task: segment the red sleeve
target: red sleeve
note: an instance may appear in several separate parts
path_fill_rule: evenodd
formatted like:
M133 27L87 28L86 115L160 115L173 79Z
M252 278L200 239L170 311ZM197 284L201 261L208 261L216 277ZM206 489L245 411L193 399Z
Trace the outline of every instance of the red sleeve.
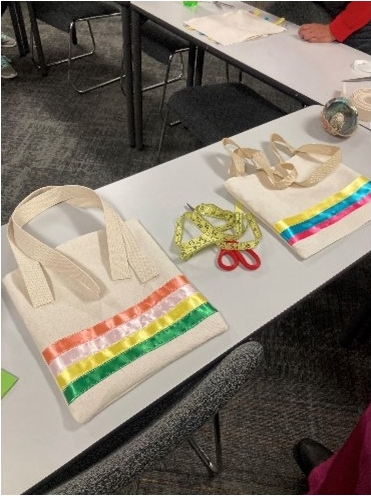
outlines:
M331 32L338 42L342 42L343 41L354 32L361 28L371 21L371 2L367 1L353 1L348 4L344 11L343 11L329 24Z

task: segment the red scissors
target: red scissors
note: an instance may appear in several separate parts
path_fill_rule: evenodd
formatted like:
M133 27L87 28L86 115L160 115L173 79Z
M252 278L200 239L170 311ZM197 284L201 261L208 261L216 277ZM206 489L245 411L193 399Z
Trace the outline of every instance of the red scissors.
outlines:
M248 270L254 270L258 269L261 265L261 259L252 249L248 249L244 250L249 256L244 255L243 251L235 250L221 249L217 258L217 262L219 267L226 271L231 271L235 269L240 265ZM251 264L248 260L249 258L255 262ZM235 243L235 240L230 240L229 243Z

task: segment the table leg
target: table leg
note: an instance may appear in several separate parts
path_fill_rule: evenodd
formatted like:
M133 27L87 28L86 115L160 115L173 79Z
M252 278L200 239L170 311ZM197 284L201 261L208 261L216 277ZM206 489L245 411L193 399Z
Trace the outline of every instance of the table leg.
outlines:
M20 2L9 2L9 11L17 44L20 56L25 56L30 51L26 32L22 10Z
M133 88L132 52L131 39L131 14L130 3L127 1L127 5L121 4L122 31L123 41L122 52L123 50L123 73L124 77L122 82L125 94L126 100L127 128L129 144L131 147L135 147L136 143L135 136L135 120L134 111Z
M204 63L204 59L205 51L200 47L198 47L197 52L196 67L195 82L195 86L198 86L202 84L203 67Z
M29 1L27 4L30 20L31 27L34 41L37 53L38 60L38 64L40 68L42 76L46 76L48 73L48 67L46 63L42 47L37 21L34 10L33 6L33 2Z
M143 118L142 111L143 113L142 90L142 67L141 44L141 15L132 8L131 13L132 32L131 30L132 47L133 67L134 114L135 124L135 138L136 146L140 151L143 147Z
M194 74L195 70L196 50L196 46L192 44L191 43L188 55L188 59L187 78L187 87L192 86L194 86Z

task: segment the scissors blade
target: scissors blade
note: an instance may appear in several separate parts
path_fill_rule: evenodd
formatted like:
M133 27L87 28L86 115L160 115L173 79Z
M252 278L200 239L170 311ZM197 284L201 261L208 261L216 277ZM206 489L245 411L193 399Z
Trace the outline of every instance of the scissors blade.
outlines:
M365 77L356 78L346 79L342 80L342 82L349 82L366 81L371 81L371 76L367 76Z
M233 5L231 5L223 2L217 1L212 2L219 8L225 7L234 9L236 7Z

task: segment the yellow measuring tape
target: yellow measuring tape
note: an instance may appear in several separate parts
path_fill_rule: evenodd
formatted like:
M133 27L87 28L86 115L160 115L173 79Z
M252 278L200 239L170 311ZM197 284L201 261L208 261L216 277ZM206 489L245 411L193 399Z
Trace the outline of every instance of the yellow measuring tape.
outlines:
M180 251L180 259L187 260L201 250L213 244L222 249L235 250L243 250L255 248L259 244L262 235L259 227L253 215L249 212L243 212L240 206L237 204L234 212L228 210L224 210L213 204L200 204L194 208L192 212L185 212L182 216L177 219L174 238L174 242ZM192 223L201 231L201 235L188 240L184 242L184 225L187 220ZM248 241L236 241L240 238L247 232L250 227L253 234L253 239ZM224 222L220 225L215 225L208 219L220 221Z

